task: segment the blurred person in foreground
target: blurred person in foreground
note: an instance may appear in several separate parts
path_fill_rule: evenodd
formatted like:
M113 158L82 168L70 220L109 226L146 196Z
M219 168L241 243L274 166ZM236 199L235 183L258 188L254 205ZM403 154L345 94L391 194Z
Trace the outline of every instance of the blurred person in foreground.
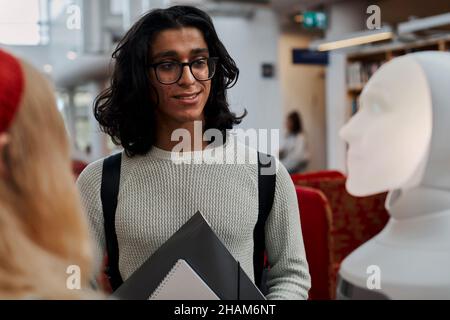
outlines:
M98 294L93 294L88 288L91 277L91 266L92 256L86 220L81 210L72 172L67 138L63 121L57 109L51 88L45 78L28 64L0 49L0 299L63 299L96 298ZM77 281L77 270L80 276Z

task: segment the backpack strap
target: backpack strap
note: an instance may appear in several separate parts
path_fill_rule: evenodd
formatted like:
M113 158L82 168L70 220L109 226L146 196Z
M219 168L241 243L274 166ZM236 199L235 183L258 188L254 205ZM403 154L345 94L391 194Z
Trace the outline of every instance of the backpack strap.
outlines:
M258 219L254 231L254 254L253 259L255 283L263 293L266 289L265 282L263 278L265 246L265 224L272 208L275 194L276 173L274 157L263 153L258 152L258 200L259 206Z
M117 205L120 179L121 161L121 153L117 153L105 159L103 163L102 179L101 184L101 197L104 219L105 237L108 260L105 272L109 279L110 284L113 290L116 290L123 282L119 269L119 253L117 237L115 227L115 216Z

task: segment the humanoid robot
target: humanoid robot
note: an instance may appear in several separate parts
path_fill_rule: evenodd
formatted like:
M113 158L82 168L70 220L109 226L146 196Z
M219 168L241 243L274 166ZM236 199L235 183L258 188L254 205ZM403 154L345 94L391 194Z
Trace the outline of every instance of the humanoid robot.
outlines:
M367 83L360 97L360 109L341 130L340 135L348 144L348 176L346 187L349 193L356 196L366 196L389 191L385 204L391 219L380 233L350 254L340 266L337 299L450 299L450 52L430 51L410 54L396 58L382 66Z

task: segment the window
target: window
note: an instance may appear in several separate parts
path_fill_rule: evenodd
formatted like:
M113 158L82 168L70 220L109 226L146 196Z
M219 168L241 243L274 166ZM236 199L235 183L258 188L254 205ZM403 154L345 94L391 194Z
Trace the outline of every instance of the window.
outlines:
M49 43L49 29L47 0L17 0L13 1L9 0L0 0L0 44L13 45L43 45Z

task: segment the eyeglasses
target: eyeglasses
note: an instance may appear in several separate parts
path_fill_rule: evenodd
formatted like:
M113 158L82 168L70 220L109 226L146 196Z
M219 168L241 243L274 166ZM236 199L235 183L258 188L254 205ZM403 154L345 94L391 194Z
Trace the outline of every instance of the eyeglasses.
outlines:
M192 61L188 63L184 63L172 61L166 62L162 62L150 65L155 71L156 77L159 82L166 85L176 83L181 79L183 71L185 66L189 66L190 71L196 80L201 81L206 81L212 79L215 73L218 59L217 57L211 57L207 58L203 58Z

